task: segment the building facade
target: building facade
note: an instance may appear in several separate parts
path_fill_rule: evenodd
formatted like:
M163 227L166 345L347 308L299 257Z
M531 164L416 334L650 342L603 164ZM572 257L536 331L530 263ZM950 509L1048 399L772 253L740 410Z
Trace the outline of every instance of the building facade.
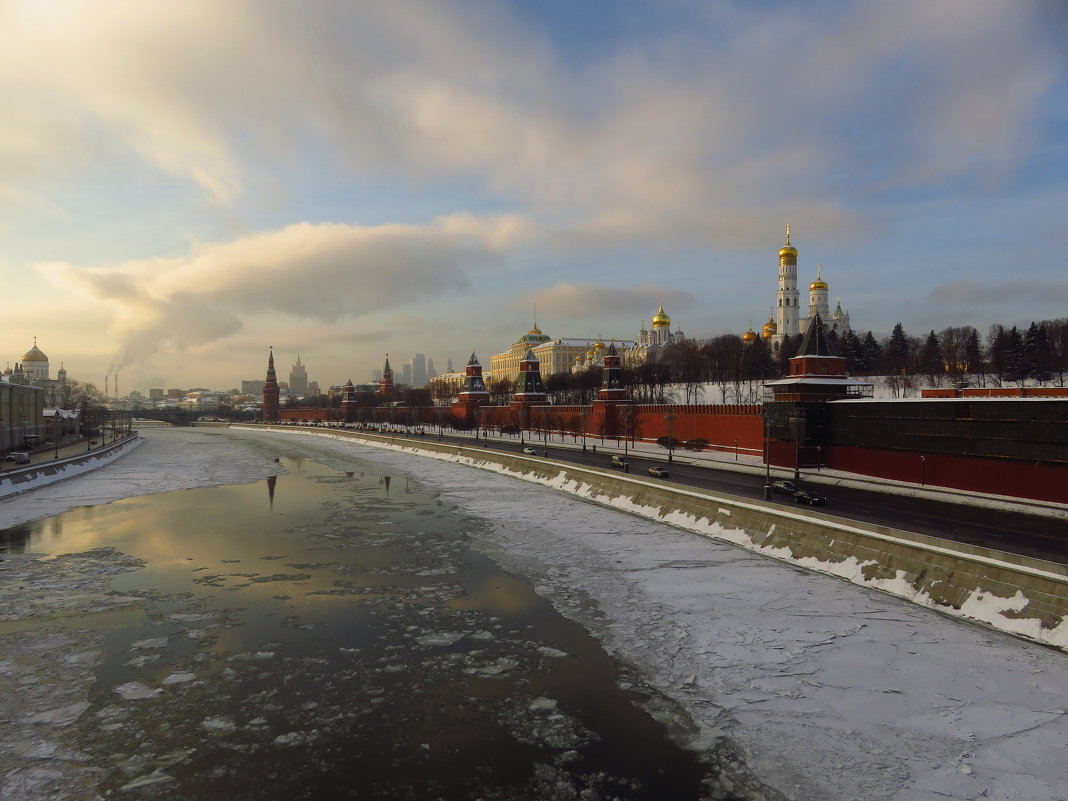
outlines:
M786 225L786 243L778 252L779 261L778 284L772 316L764 327L765 337L777 346L788 336L794 336L806 333L812 320L818 315L829 330L842 335L850 329L849 314L842 309L839 297L833 312L828 306L829 286L821 274L821 266L817 265L817 279L809 284L805 305L801 305L801 294L797 285L797 249L790 242L790 226Z

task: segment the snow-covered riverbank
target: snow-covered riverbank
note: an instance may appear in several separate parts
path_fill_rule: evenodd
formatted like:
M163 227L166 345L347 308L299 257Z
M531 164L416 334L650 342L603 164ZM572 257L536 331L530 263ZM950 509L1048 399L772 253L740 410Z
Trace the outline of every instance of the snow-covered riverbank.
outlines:
M495 523L477 545L508 569L529 578L563 612L596 634L619 658L635 666L654 685L683 704L699 727L694 745L706 746L725 733L745 747L751 766L760 777L794 799L926 801L931 798L1065 800L1068 775L1060 755L1068 742L1068 660L1064 655L947 618L880 594L555 493L551 490L461 466L347 443L318 440L311 447L328 464L354 452L439 491L473 515ZM147 446L96 473L0 503L0 526L5 527L81 503L95 503L174 488L254 480L271 474L277 466L239 445L240 439L259 435L215 432L194 435L195 442L162 434L174 447ZM24 748L22 758L50 768L64 763L62 738L41 737L42 745ZM16 592L4 592L7 633L22 619L30 629L38 613ZM57 646L63 660L91 648L91 641ZM77 700L62 698L50 708L77 711ZM52 586L59 594L70 580L59 577Z

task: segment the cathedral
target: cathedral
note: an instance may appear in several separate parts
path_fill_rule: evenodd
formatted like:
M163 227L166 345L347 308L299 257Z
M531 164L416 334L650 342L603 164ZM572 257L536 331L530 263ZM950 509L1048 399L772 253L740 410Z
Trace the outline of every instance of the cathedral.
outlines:
M671 331L671 319L665 311L661 300L657 313L651 319L651 329L646 329L643 323L633 346L625 349L623 357L623 363L628 366L636 366L651 361L658 361L662 350L666 345L680 342L686 337L682 330Z
M801 307L800 292L797 287L797 249L790 243L790 226L786 225L786 244L779 250L779 275L776 302L768 321L763 328L761 337L778 346L786 336L794 336L806 333L811 321L818 316L829 330L842 335L850 329L849 314L842 309L840 299L836 299L836 306L832 313L828 304L829 287L821 274L821 266L817 265L816 280L809 284L807 307ZM748 336L756 333L749 330L744 336Z

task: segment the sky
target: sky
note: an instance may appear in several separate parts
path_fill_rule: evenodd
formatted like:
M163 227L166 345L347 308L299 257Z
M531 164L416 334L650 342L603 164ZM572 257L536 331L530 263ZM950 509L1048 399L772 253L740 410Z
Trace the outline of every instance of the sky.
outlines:
M536 323L548 336L632 339L663 302L675 328L697 339L761 326L773 305L786 223L798 250L798 288L816 279L816 265L858 330L885 336L899 320L914 337L951 325L1017 324L1068 316L1068 281L1063 270L1068 184L1068 6L1059 0L760 2L721 0L408 0L374 1L202 0L0 0L0 309L0 367L18 362L34 342L73 378L103 386L104 375L119 375L123 392L159 387L227 389L264 376L270 345L283 381L298 355L321 386L367 381L388 355L395 368L422 352L443 372L450 357L459 369L473 350L485 365Z

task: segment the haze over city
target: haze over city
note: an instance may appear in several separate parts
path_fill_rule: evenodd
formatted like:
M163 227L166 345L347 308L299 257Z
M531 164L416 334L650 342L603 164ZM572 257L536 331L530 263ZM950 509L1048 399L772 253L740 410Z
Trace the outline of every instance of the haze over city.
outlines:
M821 272L859 330L886 335L898 320L915 336L946 325L1018 324L1064 316L1068 292L1063 270L1064 217L1068 204L1068 7L1058 2L940 0L925 3L559 2L250 2L15 1L0 8L0 98L7 113L0 137L0 281L5 290L0 362L14 363L34 342L76 379L98 383L117 371L125 388L231 386L263 376L269 344L284 372L299 354L319 384L367 380L389 352L398 362L424 352L439 369L506 349L535 322L551 337L633 337L662 301L675 326L696 338L761 326L774 299L779 251L789 222L802 286Z

